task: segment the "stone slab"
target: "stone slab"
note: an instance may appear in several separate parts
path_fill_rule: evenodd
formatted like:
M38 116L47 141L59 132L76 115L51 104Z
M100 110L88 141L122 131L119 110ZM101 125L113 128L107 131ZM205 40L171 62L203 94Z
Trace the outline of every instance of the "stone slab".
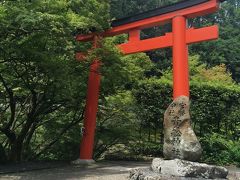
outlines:
M227 169L223 167L210 165L202 163L192 162L184 160L178 159L170 160L166 160L159 158L155 158L152 163L151 167L150 168L140 169L134 169L130 171L130 179L133 180L170 180L168 179L175 180L184 180L215 179L226 179L226 178L228 174L228 170Z
M130 179L131 180L211 180L213 179L202 178L184 177L179 177L171 175L165 175L157 173L152 171L151 168L138 168L130 170L129 180ZM216 180L227 180L225 179L217 178Z

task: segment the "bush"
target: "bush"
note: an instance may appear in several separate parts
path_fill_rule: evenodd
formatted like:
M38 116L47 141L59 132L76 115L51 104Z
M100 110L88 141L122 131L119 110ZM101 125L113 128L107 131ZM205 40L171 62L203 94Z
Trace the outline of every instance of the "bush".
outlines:
M230 139L228 139L222 135L214 133L212 135L201 138L201 143L204 151L203 152L202 160L209 163L219 164L223 165L224 164L235 164L239 166L240 164L240 141L233 141Z
M203 160L214 163L223 164L233 163L240 164L240 140L239 142L240 134L240 125L239 121L240 117L240 86L232 82L221 74L221 79L225 79L223 83L216 78L209 81L205 80L201 81L194 77L191 82L191 96L190 98L191 102L190 111L192 123L195 132L202 142L204 151ZM136 100L139 110L138 117L141 121L144 129L153 128L157 128L157 132L163 132L163 128L162 124L165 111L172 100L172 82L169 78L170 74L167 74L160 79L151 78L140 81L133 91L133 94ZM136 153L144 152L148 152L147 146L142 145L142 147L136 147ZM222 74L223 68L221 65L220 69ZM213 70L216 71L217 67ZM202 72L206 74L206 71ZM225 75L229 77L229 74Z

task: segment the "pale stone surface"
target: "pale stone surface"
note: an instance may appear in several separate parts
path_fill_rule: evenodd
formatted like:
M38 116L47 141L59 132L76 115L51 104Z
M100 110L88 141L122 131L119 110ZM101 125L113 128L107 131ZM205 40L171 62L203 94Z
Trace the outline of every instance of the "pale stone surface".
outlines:
M226 178L228 174L228 170L227 169L223 167L210 165L202 163L192 162L184 160L177 159L171 160L164 160L160 158L155 158L152 163L151 167L154 172L163 174L164 175L170 175L182 177L192 177L199 178L197 177L206 178Z
M189 103L189 98L185 96L180 96L180 97L173 101L170 105L166 111L164 115L164 145L163 149L164 157L167 159L173 159L177 158L186 160L195 161L199 160L201 156L202 152L202 149L200 144L191 126L191 123L189 111L190 101Z
M88 159L90 160L84 159L78 159L73 161L72 160L71 164L76 165L88 165L93 164L96 162L92 159Z
M202 178L184 177L180 177L169 175L165 175L154 172L149 168L140 168L136 169L132 169L130 172L129 179L132 180L209 180L211 179ZM217 178L217 180L225 180L225 178L223 179ZM237 180L235 179L228 179L231 180Z
M176 159L172 160L165 160L158 158L157 158L153 160L151 168L143 168L131 169L129 179L132 180L186 180L197 180L216 179L221 180L226 179L227 175L228 175L228 171L226 168L222 167L209 165L201 163L187 161L185 160Z

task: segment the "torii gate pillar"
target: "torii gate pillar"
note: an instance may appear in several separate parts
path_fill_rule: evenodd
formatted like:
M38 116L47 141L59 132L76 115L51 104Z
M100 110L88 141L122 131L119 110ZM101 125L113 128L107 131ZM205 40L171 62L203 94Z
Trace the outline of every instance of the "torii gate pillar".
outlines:
M75 161L73 161L73 164L85 164L94 163L93 157L94 141L96 126L96 121L98 108L98 104L100 87L101 76L100 71L101 61L97 59L95 59L92 63L90 67L90 69L88 81L87 93L85 110L84 115L84 126L82 132L82 138L80 148L80 158ZM93 42L93 49L97 48L98 44L98 37L94 35ZM77 58L80 58L85 56L83 54L79 54Z
M173 18L172 22L173 42L173 95L174 99L175 99L180 96L185 96L189 97L189 80L188 59L188 47L186 41L186 18L182 16L177 16Z
M94 140L96 125L96 118L98 107L99 92L100 86L100 80L101 76L99 71L100 67L100 61L96 60L91 64L89 75L87 95L85 112L84 117L84 124L83 135L80 148L80 159L83 160L92 160L94 145Z

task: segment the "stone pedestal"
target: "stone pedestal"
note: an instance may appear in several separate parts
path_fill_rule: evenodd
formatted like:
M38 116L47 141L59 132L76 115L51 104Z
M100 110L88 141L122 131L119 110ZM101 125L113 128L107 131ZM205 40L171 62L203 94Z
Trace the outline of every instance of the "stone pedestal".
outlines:
M177 158L192 161L196 161L200 159L202 152L201 146L191 126L191 123L189 109L190 104L189 102L189 98L185 96L180 96L172 102L166 111L164 115L164 145L163 149L164 157L167 159L172 159Z
M130 180L195 180L216 179L220 180L221 179L226 179L228 172L226 168L222 167L209 165L201 163L187 161L185 160L176 159L172 160L165 160L158 158L157 158L153 160L151 168L139 169L132 169L130 172Z

